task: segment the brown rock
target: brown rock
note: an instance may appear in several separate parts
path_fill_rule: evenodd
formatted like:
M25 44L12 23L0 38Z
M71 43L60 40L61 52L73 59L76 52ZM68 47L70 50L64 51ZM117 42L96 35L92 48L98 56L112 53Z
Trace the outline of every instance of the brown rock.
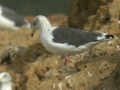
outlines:
M31 22L29 23L33 24L33 21L34 17L32 16L26 16L25 19L29 21L27 22Z
M68 16L66 16L63 14L55 14L48 16L48 17L50 21L53 26L68 26Z
M0 72L6 71L11 73L13 79L15 79L14 86L17 90L61 90L59 89L66 90L96 90L100 87L108 88L108 84L110 86L108 90L115 90L115 86L119 88L119 66L118 68L120 61L120 39L118 38L109 42L102 42L98 45L94 46L94 48L86 50L86 51L82 53L78 53L77 55L70 56L71 60L69 63L65 64L63 59L58 58L58 55L54 55L47 52L40 42L39 37L30 37L31 31L32 30L19 30L21 31L11 32L4 32L0 31L0 34L3 39L0 39L0 55L1 57L6 50L6 49L10 42L12 46L14 47L9 50L11 51L8 50L12 60L10 64L9 63L3 64L0 65ZM17 53L15 48L15 46L16 48L17 46L18 50ZM39 31L35 33L37 34L35 35L39 35ZM13 52L15 52L15 57L13 53ZM6 53L5 58L7 55ZM23 47L25 48L20 48Z
M120 1L118 0L96 0L92 1L88 0L72 0L72 3L69 16L68 23L69 21L69 26L72 27L84 29L90 31L97 31L99 30L103 32L106 32L114 34L119 34L120 32L119 30L120 26L119 22L120 10Z

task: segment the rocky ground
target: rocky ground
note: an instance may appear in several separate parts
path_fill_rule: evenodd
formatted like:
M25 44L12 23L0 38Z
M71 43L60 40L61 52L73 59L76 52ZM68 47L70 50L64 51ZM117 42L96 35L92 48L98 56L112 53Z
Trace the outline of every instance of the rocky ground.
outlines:
M31 37L31 30L25 30L21 29L21 30L13 32L9 31L0 31L0 72L6 71L10 73L12 77L13 81L13 90L120 90L120 85L119 87L120 79L120 49L120 40L119 35L116 35L115 39L111 41L103 42L83 52L76 55L70 56L71 60L67 63L65 63L64 59L60 58L60 56L52 54L46 51L45 49L40 42L39 37L39 31L33 36L35 37ZM53 18L54 17L50 17L51 21L56 21L57 17ZM63 24L62 20L60 23L62 22L62 24L61 24L57 24L62 26ZM57 25L53 22L52 23L53 25ZM67 19L64 19L65 23ZM61 18L63 17L62 15Z
M119 31L120 27L120 0L96 0L92 1L88 0L72 0L71 6L69 14L69 25L70 27L74 27L88 30L89 31L102 31L104 32L117 34L120 33Z

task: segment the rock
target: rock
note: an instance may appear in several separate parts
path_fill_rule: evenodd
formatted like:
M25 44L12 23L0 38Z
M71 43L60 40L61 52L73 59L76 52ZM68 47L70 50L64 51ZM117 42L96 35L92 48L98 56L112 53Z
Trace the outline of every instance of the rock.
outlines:
M99 31L98 30L103 32L107 32L113 34L120 34L119 28L120 28L119 20L120 14L120 1L118 0L96 0L92 1L86 0L72 0L68 22L69 22L69 26L72 27L83 29L90 31L95 31L95 30Z
M66 16L63 14L55 14L48 16L48 17L50 21L53 26L68 26L68 16Z
M5 32L0 31L0 50L1 61L0 68L0 72L6 71L10 72L14 80L14 88L16 88L12 90L50 90L48 89L55 90L95 90L105 88L109 90L115 90L117 86L118 90L119 90L119 73L120 53L120 38L118 37L111 41L102 42L92 48L86 50L85 52L70 56L70 62L69 62L65 64L65 63L64 59L59 58L59 55L54 55L46 51L44 47L42 45L39 39L39 30L34 37L31 37L31 30L21 30L19 31L13 32L9 32L9 34L6 30ZM109 88L108 85L112 85ZM11 46L8 48L6 47ZM8 44L11 43L10 45Z
M23 47L18 46L20 47L12 45L8 45L6 48L6 49L3 53L0 58L1 61L0 62L2 64L10 64L14 61L12 60L19 52L20 56L22 53L24 55L27 50L27 48Z
M103 79L101 83L95 87L93 87L95 88L91 90L119 90L120 88L119 84L120 82L120 69L119 71L120 66L119 64L113 72L112 72L110 76L104 79Z
M25 19L28 20L29 23L33 24L33 20L35 18L32 16L26 16Z

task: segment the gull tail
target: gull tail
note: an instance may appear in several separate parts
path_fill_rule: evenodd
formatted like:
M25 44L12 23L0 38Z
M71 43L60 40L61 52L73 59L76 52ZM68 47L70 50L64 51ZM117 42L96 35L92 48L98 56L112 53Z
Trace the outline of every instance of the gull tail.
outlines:
M97 40L110 40L114 39L114 35L110 35L106 33L102 33L102 35L97 37Z
M114 39L114 35L105 35L105 40L110 40Z

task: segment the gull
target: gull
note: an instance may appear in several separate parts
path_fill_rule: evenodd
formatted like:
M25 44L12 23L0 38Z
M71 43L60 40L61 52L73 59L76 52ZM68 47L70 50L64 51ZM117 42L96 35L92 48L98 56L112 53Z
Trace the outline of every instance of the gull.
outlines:
M52 26L50 22L47 17L42 15L39 15L34 18L32 27L33 31L32 36L33 36L36 30L40 30L40 40L43 45L46 49L48 51L52 53L64 55L74 54L75 53L79 53L98 43L102 41L109 40L111 40L115 37L112 35L110 35L106 33L94 32L89 32L84 30L72 28L68 28L56 26ZM70 61L68 60L70 59L66 58L67 61Z
M18 14L13 10L7 7L0 5L0 29L3 30L18 30L22 27L23 27L27 29L31 28L31 24L26 20L28 19L26 19L21 15Z
M9 73L7 72L1 72L0 75L0 90L12 90L12 86L11 77Z

